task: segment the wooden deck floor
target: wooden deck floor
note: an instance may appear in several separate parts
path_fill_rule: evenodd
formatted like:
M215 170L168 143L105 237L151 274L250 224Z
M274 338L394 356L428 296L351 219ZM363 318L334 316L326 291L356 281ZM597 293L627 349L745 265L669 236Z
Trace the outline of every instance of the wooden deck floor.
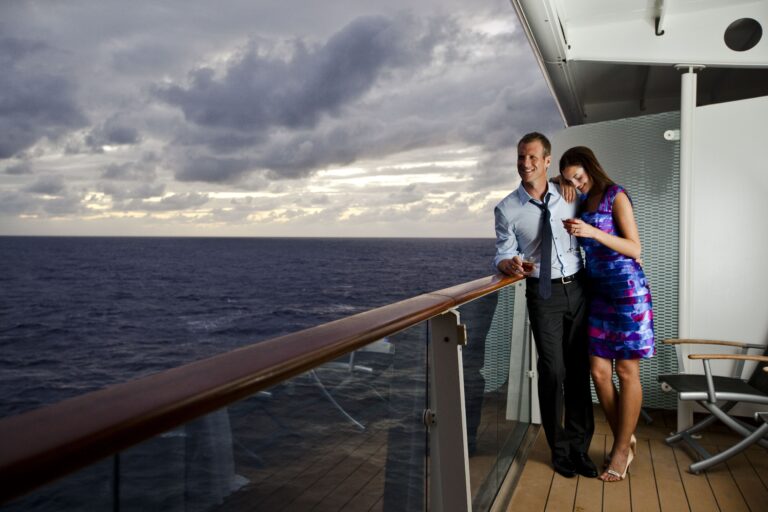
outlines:
M279 412L283 422L295 428L309 417L324 419L325 426L314 432L302 432L298 437L280 436L273 429L275 440L247 439L253 432L269 433L269 415L252 413L236 423L245 427L234 431L245 444L256 443L260 465L239 453L238 474L248 482L237 492L227 497L219 510L256 511L374 512L384 510L387 478L396 479L407 472L401 463L387 476L387 462L392 420L385 416L367 423L365 432L355 429L319 396L313 410L292 411L284 408L277 400L266 400L264 406ZM483 503L491 503L493 495L486 495L481 488L495 469L495 453L498 443L509 438L516 426L516 422L497 422L499 404L495 396L490 395L485 398L476 451L469 459L471 491ZM408 499L410 510L423 510L428 466L427 454L423 454L421 463L417 462L419 448L425 450L426 437L421 433L421 440L414 439L412 461L422 472L414 483L413 496ZM316 391L310 386L300 390L306 394ZM396 491L409 491L397 485Z
M226 498L219 510L256 511L373 511L391 509L393 504L385 505L387 488L397 503L405 492L414 511L424 509L423 501L427 464L424 458L403 457L392 444L392 421L381 399L371 400L372 407L364 409L361 401L346 400L355 416L366 419L366 431L358 431L319 395L315 386L305 379L291 392L306 397L308 406L296 411L277 395L264 401L256 400L242 411L232 411L234 436L238 441L237 472L248 483ZM555 474L550 465L550 454L542 430L531 448L508 510L518 512L553 511L647 511L651 512L710 511L768 511L768 458L765 450L756 447L698 476L686 472L693 457L685 448L667 446L663 440L675 427L676 411L651 411L653 423L638 426L638 454L625 481L605 484L597 479L575 478L567 479ZM497 422L500 406L492 395L484 399L477 451L470 458L470 481L473 495L481 508L493 498L484 499L483 482L501 478L494 467L495 456L500 440L507 439L514 422ZM596 407L596 430L590 452L593 461L600 463L613 440L600 408ZM711 450L732 444L734 438L724 429L706 433L703 443ZM409 480L406 488L385 485L404 477L406 460L416 464L417 481ZM417 437L410 448L417 451L427 438Z
M653 411L651 425L642 424L637 428L638 454L625 481L614 483L604 483L599 480L579 477L568 479L553 472L550 463L550 453L543 431L540 431L518 483L508 510L529 512L542 511L604 511L609 512L632 511L654 512L711 511L768 511L768 457L764 449L755 447L700 475L693 475L686 470L694 459L687 449L677 446L673 448L666 445L663 439L674 429L675 411ZM597 463L602 461L612 442L610 431L600 410L596 408L596 430L590 450L590 457ZM713 451L717 446L729 446L735 438L723 430L705 433L702 444Z

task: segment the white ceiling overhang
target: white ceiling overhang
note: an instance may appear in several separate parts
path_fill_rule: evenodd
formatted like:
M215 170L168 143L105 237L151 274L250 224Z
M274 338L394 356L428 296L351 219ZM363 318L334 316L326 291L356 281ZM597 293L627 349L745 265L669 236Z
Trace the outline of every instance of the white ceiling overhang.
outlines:
M699 104L707 104L768 94L768 0L511 0L516 10L566 123L572 125L679 109L680 74L675 65L702 65L705 69L699 73ZM726 46L725 33L734 21L746 18L754 20L764 29L758 43L748 50L736 51ZM760 34L759 28L745 34L754 41Z

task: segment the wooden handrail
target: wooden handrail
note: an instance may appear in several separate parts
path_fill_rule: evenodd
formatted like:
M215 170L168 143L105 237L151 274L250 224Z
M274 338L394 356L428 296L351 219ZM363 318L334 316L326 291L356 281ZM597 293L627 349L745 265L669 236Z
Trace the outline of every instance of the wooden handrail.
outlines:
M762 345L745 343L739 342L718 340L696 339L665 339L661 343L672 345L688 344L705 345L718 345L741 348L757 349L761 350L766 347Z
M116 385L12 417L0 420L0 504L51 481L173 428L181 425L313 368L477 298L519 281L522 277L509 277L499 274L415 297L301 331L257 343L129 382Z
M703 360L714 359L733 360L749 361L764 362L768 362L768 356L732 354L690 354L687 358L694 360Z

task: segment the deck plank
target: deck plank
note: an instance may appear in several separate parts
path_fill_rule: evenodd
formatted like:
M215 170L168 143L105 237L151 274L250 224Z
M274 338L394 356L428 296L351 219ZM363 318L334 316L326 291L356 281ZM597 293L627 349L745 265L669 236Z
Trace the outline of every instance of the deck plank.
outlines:
M344 485L350 481L353 474L377 453L382 444L386 442L384 435L380 434L370 438L345 455L344 462L333 467L320 470L320 477L316 480L303 492L287 505L286 510L313 510L327 497L335 491L345 494L347 490ZM330 507L328 510L337 510Z
M363 460L361 464L354 468L348 476L331 489L329 493L319 501L317 505L313 510L319 511L323 510L334 511L340 510L360 492L370 484L372 479L384 465L386 456L386 440L383 436L379 441L379 446L369 459ZM383 481L379 493L383 496ZM368 491L373 492L373 487ZM295 506L300 505L297 502Z
M683 484L690 508L692 512L718 512L719 510L716 498L708 480L704 475L694 475L688 471L689 466L694 461L686 450L675 450L678 470Z
M631 466L629 475L630 487L631 509L638 512L660 512L660 507L658 499L658 491L654 473L653 460L652 462L649 442L647 438L640 437L637 442L636 456Z
M542 429L540 430L529 455L527 463L514 492L510 505L509 510L532 512L545 511L551 485L553 480L554 472L550 464L550 451Z
M657 484L659 505L662 512L680 512L690 509L680 475L673 448L668 446L661 440L649 440L649 445Z
M766 450L761 447L753 446L744 452L747 458L762 482L764 488L768 488L768 457L766 457Z
M704 477L708 480L718 504L720 510L731 512L732 511L737 512L748 511L749 509L739 489L727 464L719 464L709 469L697 477ZM716 453L717 447L712 445L702 444L703 447L711 453ZM685 462L689 465L691 460L689 457ZM710 435L707 439L712 439Z
M733 457L726 462L728 466L735 482L739 489L747 505L752 511L765 510L768 506L768 491L746 456L742 453Z
M579 475L579 479L574 506L574 510L581 512L600 512L603 508L603 484L599 479L593 478L584 478ZM596 465L601 472L606 451L605 435L597 434L593 436L589 451L589 456Z
M631 512L631 507L630 486L629 482L631 475L632 467L630 467L630 472L624 480L604 483L603 488L603 504L604 510L614 512ZM609 451L614 441L613 436L606 436L606 451Z
M352 497L353 498L338 510L345 512L366 512L370 510L383 510L383 492L385 477L385 471L382 467L369 481L368 484Z
M322 456L314 458L314 461L306 465L291 478L276 480L271 479L260 486L266 487L263 492L264 497L260 503L260 509L274 511L282 510L296 499L306 492L328 472L341 465L358 447L365 445L367 437L363 436L349 437L346 443L339 445L336 450L326 453ZM300 466L302 461L296 461L296 465Z
M559 512L574 509L574 504L578 482L578 478L566 478L556 472L553 476L551 490L546 504L545 511L550 512Z

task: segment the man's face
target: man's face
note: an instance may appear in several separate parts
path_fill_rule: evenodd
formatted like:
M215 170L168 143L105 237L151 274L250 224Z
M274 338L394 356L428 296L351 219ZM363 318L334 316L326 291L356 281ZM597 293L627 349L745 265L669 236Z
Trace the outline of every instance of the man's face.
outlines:
M518 172L523 183L532 184L542 181L546 181L547 177L547 168L551 161L551 155L544 157L544 147L540 141L535 140L528 143L521 143L518 147L518 157L517 164Z

